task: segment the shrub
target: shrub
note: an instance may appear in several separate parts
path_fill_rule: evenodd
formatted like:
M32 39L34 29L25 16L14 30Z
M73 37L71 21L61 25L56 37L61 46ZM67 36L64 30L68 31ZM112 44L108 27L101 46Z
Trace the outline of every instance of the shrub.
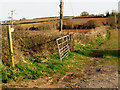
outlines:
M30 28L28 29L30 30L38 30L38 27L34 27L34 26Z
M73 29L74 27L74 21L71 19L67 19L69 20L65 20L63 23L63 29Z
M116 27L116 25L117 23L119 28L119 22L120 24L119 19L120 21L119 15L119 13L117 18L116 16L116 20L118 20L118 22L116 21L115 23L115 16L110 16L108 19L108 25L109 25L111 29L115 29Z
M89 16L89 13L85 11L81 13L81 16Z
M30 56L40 55L38 56L52 54L58 52L57 46L56 43L56 39L66 34L61 35L59 32L58 32L54 30L53 29L50 33L49 30L44 30L46 31L42 31L38 34L40 35L30 35L27 37L22 38L20 41L22 43L19 43L22 48L20 49L26 53L25 55L27 55L28 52Z
M82 28L85 29L89 29L96 28L98 26L98 22L97 24L96 20L91 20L87 22L88 23L83 24Z

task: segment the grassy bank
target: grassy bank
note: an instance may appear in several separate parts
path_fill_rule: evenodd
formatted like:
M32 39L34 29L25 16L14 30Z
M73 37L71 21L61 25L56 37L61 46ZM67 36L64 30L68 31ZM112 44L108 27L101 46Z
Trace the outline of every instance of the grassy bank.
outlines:
M95 54L99 55L99 58L106 58L106 61L103 63L106 64L111 65L118 66L118 56L119 58L118 52L119 48L118 50L118 31L116 30L110 30L109 32L110 36L109 36L107 41L103 42L105 43L103 44L96 49L92 51L94 52L92 53L97 53Z
M12 80L16 81L20 81L26 79L36 79L40 77L44 77L47 76L47 77L55 74L62 75L63 75L67 72L76 72L78 70L82 70L83 67L84 69L87 65L88 64L93 63L89 60L90 58L90 56L89 56L91 52L92 47L101 43L104 39L103 39L100 37L96 39L96 40L92 42L88 45L84 46L77 44L75 44L75 49L73 53L72 51L68 57L67 57L62 61L59 60L59 56L58 54L54 54L49 56L43 56L31 58L26 58L26 62L20 62L17 64L16 64L15 68L10 67L6 66L3 66L3 82L6 83L7 83Z
M3 65L2 79L3 83L7 83L11 81L15 81L17 82L21 81L25 79L36 79L40 77L48 77L56 75L58 75L58 79L59 77L64 75L68 72L72 72L76 73L78 71L80 72L77 74L81 74L80 71L85 68L89 66L87 65L106 65L117 66L118 61L117 50L118 50L117 48L113 48L116 42L117 38L116 33L118 32L116 31L110 31L111 35L109 39L108 40L102 39L104 38L98 37L95 41L91 41L89 44L85 45L81 45L77 43L75 44L75 48L73 53L72 51L68 57L67 57L62 61L59 60L59 55L57 54L53 54L49 56L42 56L31 58L26 58L26 62L20 62L16 64L15 68L10 67L6 66ZM91 58L97 58L101 61L99 63L95 63L98 61L94 60L91 60ZM108 49L108 44L109 42L109 47L112 47ZM110 43L113 42L115 43ZM108 51L105 50L107 49Z
M70 57L65 58L64 61L60 61L58 55L52 55L49 57L41 57L31 58L27 59L26 63L24 62L19 62L16 66L15 68L10 67L10 68L6 66L4 67L3 68L3 82L6 83L10 81L11 80L20 81L24 79L36 79L40 77L48 76L56 74L64 74L69 71L73 71L77 69L78 67L78 69L82 69L83 68L85 63L88 62L89 59L90 58L75 52L71 52L69 56Z

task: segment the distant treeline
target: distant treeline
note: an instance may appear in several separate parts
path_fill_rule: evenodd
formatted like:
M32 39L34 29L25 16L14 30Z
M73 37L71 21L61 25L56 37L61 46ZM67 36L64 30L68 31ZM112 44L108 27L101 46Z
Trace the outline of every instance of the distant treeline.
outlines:
M85 18L106 18L108 16L82 16L78 17L73 17L72 19Z

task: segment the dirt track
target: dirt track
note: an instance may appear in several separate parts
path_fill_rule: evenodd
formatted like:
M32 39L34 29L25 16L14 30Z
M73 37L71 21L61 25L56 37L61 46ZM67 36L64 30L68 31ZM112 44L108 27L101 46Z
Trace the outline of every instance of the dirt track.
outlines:
M118 67L114 66L102 65L96 66L92 65L88 65L87 69L86 67L82 72L81 70L82 75L84 75L83 77L77 76L79 77L71 78L71 81L69 77L65 77L69 79L65 80L66 84L65 83L65 87L70 88L118 88ZM96 60L98 64L100 62L102 62L100 61L105 59L95 58L91 58L91 60ZM70 77L74 77L75 73L74 75L70 74L73 75Z
M76 71L76 73L73 73L69 72L65 74L67 75L65 75L60 78L52 78L53 76L48 77L44 78L40 78L36 80L26 80L19 82L14 82L14 81L7 84L2 84L8 87L19 88L118 88L118 67L114 66L102 65L96 66L92 65L88 65L85 69L81 71L81 70ZM91 58L91 60L96 60L98 64L101 60L103 60L105 59ZM81 75L76 74L78 73L81 72Z
M117 67L111 66L107 66L102 65L95 67L91 67L88 69L87 69L84 71L87 75L85 79L86 80L75 80L78 82L74 85L70 87L75 88L73 87L82 88L118 88L118 76Z

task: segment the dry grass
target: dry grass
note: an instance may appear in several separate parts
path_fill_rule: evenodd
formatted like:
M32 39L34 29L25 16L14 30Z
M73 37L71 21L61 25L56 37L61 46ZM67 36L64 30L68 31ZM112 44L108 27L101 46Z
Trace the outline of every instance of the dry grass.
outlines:
M28 33L28 32L21 28L16 28L15 26L15 31L12 33L13 45L14 52L15 62L16 63L21 60L24 60L23 52L21 52L21 48L22 48L20 45L20 39L27 37ZM2 29L2 60L4 64L4 65L8 65L8 67L10 63L8 63L12 61L9 61L9 51L8 44L7 33L6 26L3 26Z
M21 46L23 47L22 50L23 51L27 52L25 53L28 54L29 52L29 55L33 56L37 57L35 56L48 55L58 52L57 46L56 43L56 39L59 37L63 36L65 34L61 35L58 31L52 30L47 30L43 31L36 31L36 34L34 31L34 35L31 31L28 37L23 39L21 42Z
M101 37L105 38L106 32L106 27L100 26L102 27L98 27L94 29L92 29L86 33L87 32L79 33L73 33L73 38L75 43L83 44L87 44L91 41L94 41L96 38L101 36Z
M15 63L18 63L20 61L25 61L25 57L32 57L41 56L48 55L56 53L58 53L58 49L56 43L56 39L64 35L67 35L65 34L60 34L58 30L47 30L37 31L33 31L25 30L20 27L15 27L15 31L12 34L13 39L14 55L15 59ZM3 59L2 57L4 65L9 65L8 61L9 51L8 47L7 36L6 27L3 27L2 38L3 39L2 44L2 49L3 51L2 50Z
M108 19L108 26L109 24L111 28L114 29L115 29L115 17L114 16L110 16Z

